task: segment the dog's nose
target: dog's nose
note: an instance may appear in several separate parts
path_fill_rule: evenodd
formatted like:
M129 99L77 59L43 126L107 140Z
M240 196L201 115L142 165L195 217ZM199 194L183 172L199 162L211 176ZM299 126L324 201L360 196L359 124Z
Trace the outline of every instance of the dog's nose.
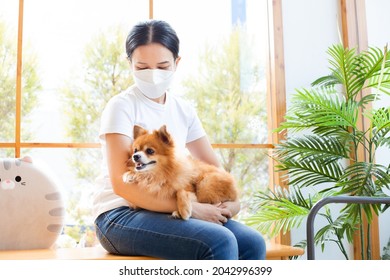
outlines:
M133 160L136 162L140 160L141 156L137 154L134 154L133 156Z

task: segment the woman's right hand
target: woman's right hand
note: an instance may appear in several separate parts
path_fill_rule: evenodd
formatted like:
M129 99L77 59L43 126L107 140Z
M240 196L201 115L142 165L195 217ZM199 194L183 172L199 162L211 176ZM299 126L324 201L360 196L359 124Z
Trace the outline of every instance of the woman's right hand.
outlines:
M222 225L228 221L228 219L232 217L232 215L229 209L219 207L221 203L215 205L211 204L204 203L192 202L192 217L198 219L215 223L221 225Z

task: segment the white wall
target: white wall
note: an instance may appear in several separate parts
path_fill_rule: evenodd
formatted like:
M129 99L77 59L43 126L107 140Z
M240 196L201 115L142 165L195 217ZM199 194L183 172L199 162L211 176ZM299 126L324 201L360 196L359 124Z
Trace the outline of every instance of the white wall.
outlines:
M316 78L329 73L327 60L328 58L326 51L330 45L340 42L338 32L338 7L337 0L318 0L314 1L308 0L293 0L295 1L284 0L282 4L284 44L285 56L286 82L287 101L289 94L293 92L295 88L308 87Z
M328 74L328 56L326 52L329 46L340 42L339 24L340 20L338 0L296 0L292 1L286 0L282 2L283 26L285 58L286 82L287 106L291 103L289 101L292 94L296 88L309 87L311 82L321 76ZM381 47L390 41L390 17L387 15L390 10L390 1L386 0L370 0L366 1L367 11L368 32L369 45L373 45ZM328 244L324 253L320 248L316 248L316 259L344 259L336 245ZM380 218L381 228L381 248L385 245L389 239L390 235L390 223L385 221L390 221L390 210ZM304 223L299 230L292 231L292 245L306 238L306 224ZM378 161L382 163L389 162L390 154L388 149L378 156ZM382 106L389 106L389 102L390 98L386 95L386 99L382 99ZM315 228L319 228L322 224L318 217ZM334 206L332 211L336 211L340 207ZM306 260L306 254L302 257Z
M328 74L328 57L326 52L329 46L340 42L338 27L338 0L296 0L292 1L284 0L282 4L283 26L285 59L286 83L287 107L290 103L289 101L291 96L297 88L310 87L310 84L318 77ZM323 253L320 248L316 248L316 259L343 259L342 255L339 251L333 244L326 245L326 251ZM292 245L306 238L306 223L303 223L300 229L294 230L291 234ZM316 218L315 230L325 225L320 218ZM306 259L306 253L301 259Z

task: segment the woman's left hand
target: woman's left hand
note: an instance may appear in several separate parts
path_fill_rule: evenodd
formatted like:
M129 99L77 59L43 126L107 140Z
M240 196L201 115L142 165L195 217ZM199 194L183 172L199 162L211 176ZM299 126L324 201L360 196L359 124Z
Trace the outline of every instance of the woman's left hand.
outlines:
M228 201L230 202L219 203L214 205L212 204L193 202L192 217L195 218L215 223L222 225L239 212L240 209L240 205L239 201Z
M222 225L227 222L228 218L231 216L231 212L228 208L220 207L220 204L215 205L206 203L202 203L194 202L192 204L192 217L198 219Z
M231 218L237 214L239 213L240 209L240 203L237 199L236 201L228 201L221 203L218 207L220 208L229 210L230 214L230 216L226 218Z

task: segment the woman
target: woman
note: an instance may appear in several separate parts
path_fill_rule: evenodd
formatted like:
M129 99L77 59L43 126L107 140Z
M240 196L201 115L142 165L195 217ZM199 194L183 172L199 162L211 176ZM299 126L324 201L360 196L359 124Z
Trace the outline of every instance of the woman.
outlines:
M100 134L103 151L103 161L106 165L104 176L99 180L101 187L94 200L95 225L98 238L103 247L111 253L127 255L144 255L167 259L265 259L265 241L258 232L229 218L239 213L240 207L239 201L221 203L217 205L194 203L192 217L187 221L172 218L170 214L177 209L175 199L160 199L145 191L135 182L125 184L122 180L122 176L126 171L126 166L133 137L133 126L139 125L149 130L159 129L164 123L175 140L176 147L187 149L194 157L211 164L220 166L195 110L187 103L167 91L180 61L179 52L179 40L174 30L164 21L151 20L137 25L130 31L126 41L126 51L133 73L135 84L126 91L112 98L107 104L102 116ZM132 206L138 206L136 211Z

